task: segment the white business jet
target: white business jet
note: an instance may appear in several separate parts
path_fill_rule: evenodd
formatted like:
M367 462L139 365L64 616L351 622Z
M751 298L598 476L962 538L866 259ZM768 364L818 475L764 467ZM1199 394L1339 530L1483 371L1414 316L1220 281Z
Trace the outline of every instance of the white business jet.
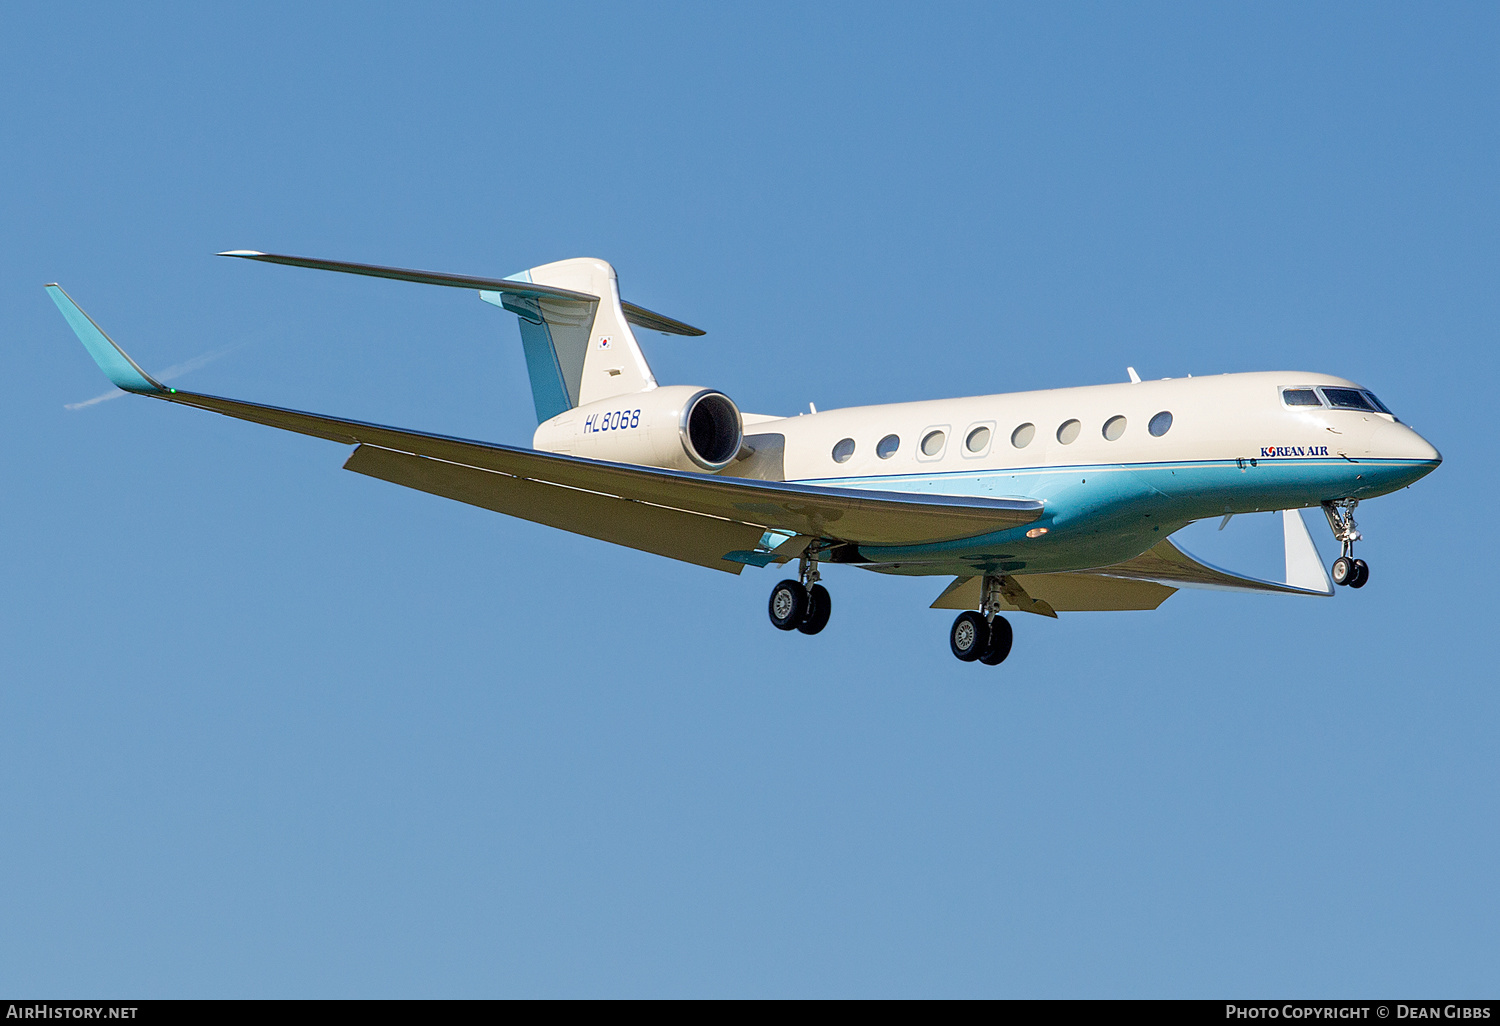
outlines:
M731 573L797 561L798 575L774 586L768 608L774 627L816 635L829 621L831 597L820 581L819 564L840 563L888 574L952 577L932 607L962 610L950 630L950 649L960 660L999 664L1011 651L1012 627L1000 613L1155 609L1180 586L1322 597L1367 583L1370 568L1354 555L1357 503L1409 485L1439 466L1441 455L1363 387L1342 378L1302 371L1227 375L1124 383L831 410L786 417L743 413L724 391L656 382L631 326L683 336L704 332L621 300L615 270L603 260L582 258L550 263L500 280L241 251L223 256L479 291L480 299L517 315L539 425L530 449L405 430L182 391L163 385L142 370L55 284L48 291L100 368L120 389L354 446L345 469L550 526ZM1190 557L1168 537L1194 520L1282 510L1286 581L1262 580L1222 570ZM1342 551L1327 574L1298 510L1321 507Z

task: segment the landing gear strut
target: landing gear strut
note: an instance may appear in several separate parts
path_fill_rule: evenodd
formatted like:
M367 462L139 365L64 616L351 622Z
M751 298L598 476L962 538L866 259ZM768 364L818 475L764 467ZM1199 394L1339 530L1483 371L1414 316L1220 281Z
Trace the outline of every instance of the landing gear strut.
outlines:
M956 658L966 662L979 661L987 665L998 665L1009 655L1013 642L1013 632L1010 624L999 612L1001 600L1001 577L997 575L985 575L982 584L981 611L964 611L956 619L950 631L950 647Z
M1362 538L1352 512L1358 504L1358 500L1353 498L1321 503L1336 540L1341 544L1341 555L1334 562L1331 569L1331 576L1334 584L1359 589L1367 583L1370 571L1367 562L1353 557L1353 544Z
M799 580L782 580L773 588L769 603L769 614L772 624L780 630L797 630L812 636L822 631L829 621L831 613L831 595L819 582L820 576L817 567L818 552L811 547L802 555L799 565Z

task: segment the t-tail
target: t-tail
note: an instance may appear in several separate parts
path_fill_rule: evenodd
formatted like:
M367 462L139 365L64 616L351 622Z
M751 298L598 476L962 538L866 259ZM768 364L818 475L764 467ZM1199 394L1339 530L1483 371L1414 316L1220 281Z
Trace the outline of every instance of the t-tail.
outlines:
M674 319L621 300L615 269L603 259L575 258L539 266L502 279L496 279L237 250L220 255L295 266L478 290L482 299L517 315L539 425L579 406L657 389L656 381L632 331L632 325L671 334L697 336L705 332Z

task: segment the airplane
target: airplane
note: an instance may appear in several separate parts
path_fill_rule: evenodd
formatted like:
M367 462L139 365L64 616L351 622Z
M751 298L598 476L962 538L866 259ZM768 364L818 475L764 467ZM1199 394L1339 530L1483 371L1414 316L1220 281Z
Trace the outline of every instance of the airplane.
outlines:
M818 572L821 564L844 564L884 574L951 578L931 607L961 610L949 631L949 650L961 661L997 665L1008 657L1015 637L1004 611L1055 617L1061 612L1154 609L1182 587L1322 597L1367 584L1370 567L1354 555L1357 504L1413 484L1441 464L1441 454L1364 387L1344 378L1309 372L1241 373L1144 381L1129 367L1129 382L829 410L786 416L745 413L720 389L657 383L632 328L696 337L704 331L620 299L616 270L600 258L570 258L497 279L235 250L220 256L477 291L481 300L517 316L538 425L529 448L424 433L178 390L152 379L55 283L45 288L105 376L122 390L352 446L344 469L582 535L730 573L797 561L797 576L775 584L767 608L775 628L815 635L830 622L831 598ZM1260 511L1282 512L1285 581L1235 574L1194 558L1170 538L1194 521ZM1342 552L1326 572L1299 510L1321 508Z

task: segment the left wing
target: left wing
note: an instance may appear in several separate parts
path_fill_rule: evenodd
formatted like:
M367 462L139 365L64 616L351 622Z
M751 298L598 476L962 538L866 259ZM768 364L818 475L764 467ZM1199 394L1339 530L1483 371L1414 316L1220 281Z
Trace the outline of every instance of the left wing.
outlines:
M1282 510L1285 556L1286 582L1279 582L1250 577L1219 568L1193 557L1168 539L1164 539L1142 555L1113 566L1092 570L1089 574L1140 581L1153 581L1174 586L1244 592L1331 596L1334 589L1299 511Z
M1034 612L1045 615L1068 611L1152 610L1176 592L1176 588L1153 582L1099 576L1093 573L1054 573L1048 574L1015 575L1011 579L1021 587L1016 596L1002 594L1000 604L1005 610ZM982 601L982 577L957 577L932 604L930 608L949 609L979 609Z
M744 562L721 558L755 549L767 530L857 544L918 544L973 536L1025 525L1040 517L1044 504L1036 501L903 494L729 478L602 462L331 417L171 389L147 375L55 284L47 290L95 360L116 385L125 390L246 420L358 447L346 465L348 469L586 535L738 573Z
M1196 559L1166 538L1143 554L1113 566L1081 571L1045 574L1020 574L1007 578L1020 587L1017 595L1006 592L1001 604L1006 609L1035 612L1066 611L1153 610L1182 587L1244 592L1331 596L1334 589L1298 510L1283 510L1283 526L1287 582L1269 581L1229 572ZM957 577L932 604L931 608L978 609L981 603L982 577ZM1047 608L1038 608L1037 599Z

